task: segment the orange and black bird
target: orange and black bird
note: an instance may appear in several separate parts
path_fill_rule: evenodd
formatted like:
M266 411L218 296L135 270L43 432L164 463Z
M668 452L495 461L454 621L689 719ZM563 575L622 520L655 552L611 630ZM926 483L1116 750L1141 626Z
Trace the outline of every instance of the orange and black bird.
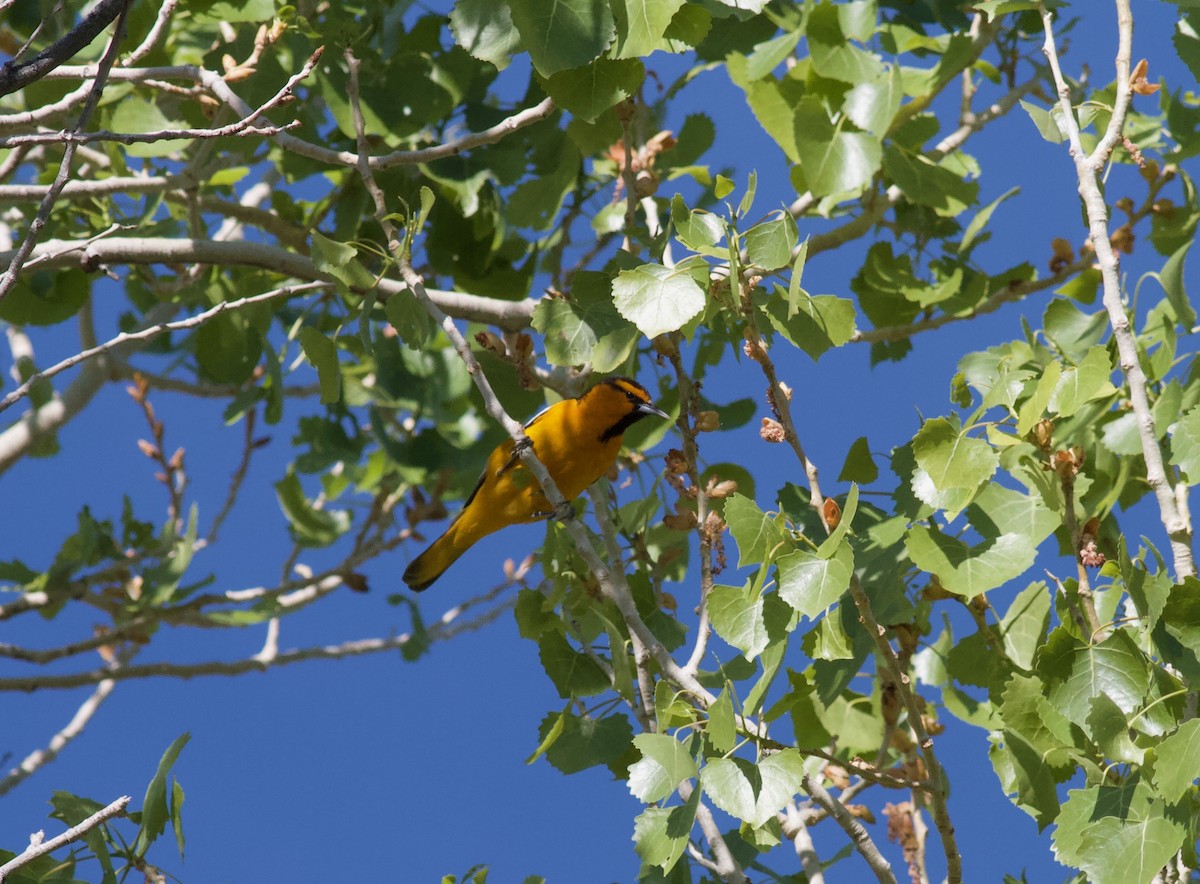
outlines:
M654 405L644 386L624 376L605 379L578 398L562 400L540 413L524 429L539 460L545 465L563 497L569 502L611 469L620 450L624 431L646 416L670 417ZM520 462L511 438L495 447L477 484L450 528L407 566L402 579L414 592L426 589L471 546L484 537L508 525L533 522L550 516L552 508L535 478Z

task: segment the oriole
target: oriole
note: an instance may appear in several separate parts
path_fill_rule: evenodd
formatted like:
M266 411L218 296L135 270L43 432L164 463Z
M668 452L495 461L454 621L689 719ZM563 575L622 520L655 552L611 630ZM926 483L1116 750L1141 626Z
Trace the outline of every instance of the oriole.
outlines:
M539 460L544 464L566 501L571 500L612 468L620 449L624 432L637 421L650 415L666 418L670 416L655 406L645 388L630 378L616 377L604 380L578 398L562 400L540 413L524 429ZM403 575L404 582L416 592L426 589L475 542L505 526L536 521L550 516L552 508L533 475L520 462L511 439L498 445L490 454L484 471L464 506L445 533L409 564Z

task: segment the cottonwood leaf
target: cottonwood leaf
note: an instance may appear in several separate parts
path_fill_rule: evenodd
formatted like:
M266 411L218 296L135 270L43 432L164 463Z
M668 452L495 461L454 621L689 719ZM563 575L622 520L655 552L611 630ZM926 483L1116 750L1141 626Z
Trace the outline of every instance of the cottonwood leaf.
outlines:
M612 5L616 29L616 41L612 57L618 59L636 59L649 55L660 46L661 41L676 12L683 6L684 0L615 0Z
M1171 427L1171 463L1179 468L1188 482L1194 484L1200 480L1200 406L1194 406L1180 420Z
M1089 349L1078 365L1065 367L1048 403L1049 409L1063 417L1074 415L1083 405L1091 400L1115 395L1117 391L1110 381L1112 370L1110 357L1105 347L1096 346Z
M450 15L450 28L456 42L474 58L490 63L502 71L521 48L520 35L513 23L508 3L491 0L456 0Z
M583 66L557 72L545 80L545 88L558 105L582 120L592 122L607 110L636 92L644 79L645 71L642 62L636 59L620 60L601 58Z
M699 804L701 790L695 789L685 804L669 808L657 807L648 807L635 819L634 832L635 850L645 866L660 866L665 876L675 866L687 845Z
M775 815L799 791L805 771L802 757L795 749L787 749L766 757L757 766L741 758L719 758L710 760L700 771L700 781L704 791L716 806L733 816L755 827L761 826Z
M1005 534L974 547L969 547L961 541L926 525L915 525L905 536L905 545L914 564L922 570L936 575L945 590L970 598L995 588L1021 575L1032 566L1036 555L1036 549L1024 534Z
M1052 841L1056 859L1065 865L1082 870L1093 884L1125 884L1136 881L1150 881L1184 843L1188 830L1161 799L1155 797L1147 784L1135 775L1121 786L1095 786L1071 790L1057 819Z
M641 759L630 765L629 770L628 788L634 796L645 803L653 803L663 800L672 794L680 783L697 775L696 764L683 745L671 735L643 733L634 737L633 742L642 755Z
M539 74L547 77L559 71L579 67L592 61L604 51L615 35L614 19L609 3L604 0L509 0L512 20L520 33L522 45L529 50L534 66Z
M794 114L794 139L805 181L815 196L858 192L863 188L880 168L882 155L880 139L867 133L847 131L844 122L834 125L819 98L806 95L796 107Z
M843 544L831 558L824 558L817 554L806 550L798 550L778 559L780 597L801 615L814 619L835 602L848 588L854 565L853 549L847 544Z
M738 567L764 562L780 547L786 548L788 541L787 531L777 519L764 513L753 500L738 492L726 499L724 516L739 550Z
M721 638L740 651L747 660L754 660L766 647L769 640L763 616L763 596L749 582L743 587L714 585L708 594L707 605L711 626Z
M1172 803L1179 801L1200 775L1200 719L1192 719L1181 724L1177 730L1166 738L1153 750L1155 758L1154 779L1156 787L1165 800Z
M679 330L704 308L706 295L704 291L686 271L655 264L647 264L631 270L622 271L613 282L613 299L618 312L637 327L648 338Z

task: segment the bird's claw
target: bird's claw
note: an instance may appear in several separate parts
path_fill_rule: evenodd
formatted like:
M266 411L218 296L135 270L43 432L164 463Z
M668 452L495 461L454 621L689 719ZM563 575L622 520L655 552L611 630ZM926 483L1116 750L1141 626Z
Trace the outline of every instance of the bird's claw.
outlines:
M577 512L574 506L568 501L564 501L552 510L541 510L534 513L534 517L538 519L554 519L560 521L565 521L573 519L577 516Z

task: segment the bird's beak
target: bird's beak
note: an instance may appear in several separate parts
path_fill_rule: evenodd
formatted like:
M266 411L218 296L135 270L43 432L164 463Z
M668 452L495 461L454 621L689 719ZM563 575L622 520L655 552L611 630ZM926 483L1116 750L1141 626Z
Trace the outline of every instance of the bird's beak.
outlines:
M668 414L651 403L641 403L635 410L639 413L645 415L651 415L666 419L670 419L670 415Z

